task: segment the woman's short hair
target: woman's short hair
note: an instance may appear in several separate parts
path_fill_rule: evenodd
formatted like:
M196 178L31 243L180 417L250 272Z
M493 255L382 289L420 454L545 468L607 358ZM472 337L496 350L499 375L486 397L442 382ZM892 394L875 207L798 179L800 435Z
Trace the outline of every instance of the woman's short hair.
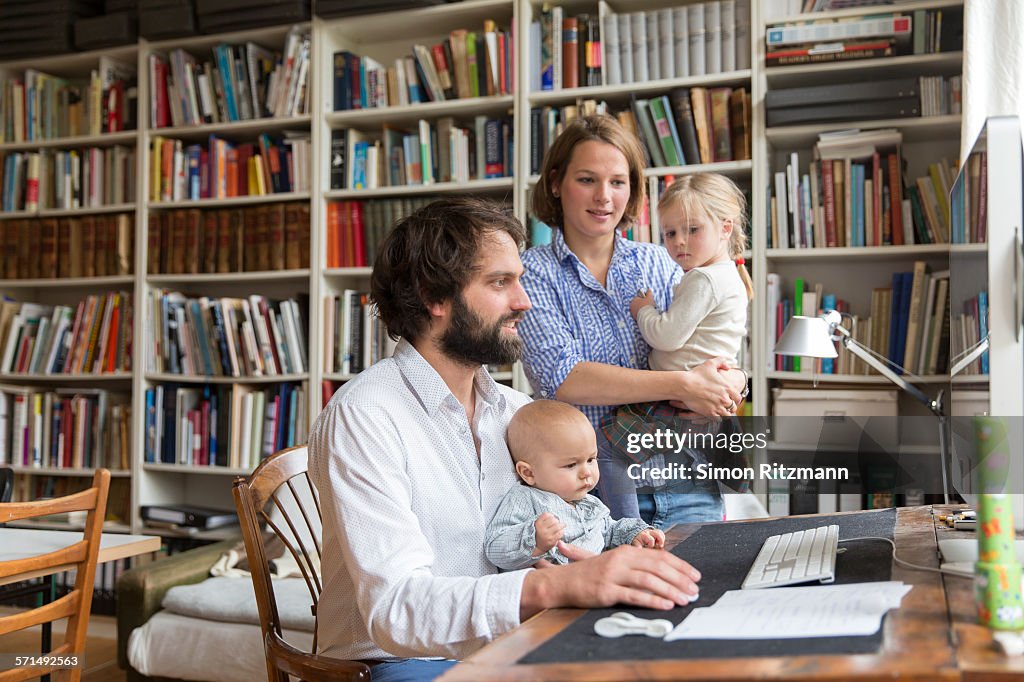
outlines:
M552 184L559 185L562 181L577 146L583 142L592 141L607 143L620 151L626 159L629 171L630 196L623 215L623 222L631 224L637 220L645 199L645 184L643 173L646 163L645 155L637 137L609 115L593 115L574 119L555 140L545 155L539 180L532 192L532 211L535 217L553 227L562 228L563 212L560 198L553 196Z
M430 203L397 222L378 249L371 278L371 298L392 339L402 338L415 339L424 332L430 319L428 305L453 299L460 294L477 269L482 245L489 236L498 232L506 232L521 249L525 242L525 232L520 222L510 211L491 201L472 198L447 198Z

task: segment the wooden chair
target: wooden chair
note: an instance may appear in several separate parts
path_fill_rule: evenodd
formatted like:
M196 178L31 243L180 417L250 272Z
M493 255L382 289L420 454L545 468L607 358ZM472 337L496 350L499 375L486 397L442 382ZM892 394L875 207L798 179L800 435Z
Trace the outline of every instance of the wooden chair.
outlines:
M284 641L268 564L267 545L261 526L265 522L269 533L282 542L297 564L309 590L314 616L321 589L319 562L322 556L319 534L321 512L316 492L308 475L308 458L306 446L298 446L275 453L260 464L247 480L241 476L234 481L233 492L253 582L264 640L269 682L288 682L289 674L309 682L370 681L369 667L359 662L345 661L316 654L316 636L315 631L311 653L302 651ZM275 508L281 515L273 521L267 507Z
M95 473L92 486L86 490L56 499L0 504L0 524L59 513L78 511L88 511L83 539L65 548L45 554L26 558L0 562L0 578L31 573L59 566L76 570L75 584L71 592L56 600L40 607L0 618L0 636L31 627L67 618L64 642L44 655L52 656L83 655L101 535L107 502L110 474L107 469L98 469ZM61 678L77 682L81 679L81 667L62 670L52 666L45 668L17 668L0 672L0 682L17 682L56 672Z

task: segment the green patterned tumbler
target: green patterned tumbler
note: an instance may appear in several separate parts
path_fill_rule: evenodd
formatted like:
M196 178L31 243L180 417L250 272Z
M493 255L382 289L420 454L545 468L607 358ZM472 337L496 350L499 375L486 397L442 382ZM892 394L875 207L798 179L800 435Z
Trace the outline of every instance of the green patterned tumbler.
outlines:
M975 590L979 621L983 625L999 630L1024 630L1024 600L1022 596L1022 567L1016 558L1014 524L1011 498L1004 493L991 491L1004 489L1009 447L1005 423L1001 419L989 417L976 417L975 429L981 474L981 488L984 492L980 496L978 514L978 560L975 567Z

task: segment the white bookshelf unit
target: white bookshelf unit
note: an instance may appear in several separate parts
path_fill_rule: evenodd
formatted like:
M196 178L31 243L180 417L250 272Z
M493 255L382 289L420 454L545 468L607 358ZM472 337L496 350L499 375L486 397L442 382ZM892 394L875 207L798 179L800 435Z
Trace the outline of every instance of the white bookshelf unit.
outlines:
M93 207L0 213L0 227L19 218L61 218L129 212L135 221L132 274L115 276L0 280L0 291L18 301L73 304L86 296L124 290L134 298L132 371L95 375L0 375L0 385L108 388L125 396L131 407L128 468L115 472L129 486L128 516L119 527L136 533L144 529L141 505L182 502L231 509L230 481L247 468L145 462L147 389L172 383L195 387L263 386L297 381L306 384L305 422L308 428L321 408L321 382L349 380L355 375L325 362L324 297L369 289L370 268L328 266L328 216L331 203L372 199L403 201L443 195L474 194L507 203L527 225L529 196L539 179L531 173L531 108L578 106L585 100L605 101L613 112L629 108L632 98L655 98L679 88L744 88L749 95L751 159L647 168L651 206L656 205L660 179L703 171L723 172L751 193L752 228L748 261L757 291L750 314L749 364L754 415L771 415L771 388L785 384L880 387L884 381L874 376L829 376L781 372L769 367L768 306L764 295L769 271L825 284L848 298L856 312L868 312L872 287L884 286L892 272L923 259L934 270L949 269L951 248L947 244L803 249L769 248L766 238L769 215L765 192L792 152L797 152L805 169L818 134L843 129L900 129L908 178L927 174L927 163L958 155L960 119L957 115L766 127L765 97L770 90L840 81L960 74L961 52L891 57L821 65L765 67L767 26L881 13L963 8L961 0L923 0L896 5L781 17L765 15L773 0L738 2L734 39L738 56L745 50L750 62L712 73L611 84L607 57L601 60L600 85L540 91L531 87L535 56L530 44L532 23L542 15L541 0L468 0L420 9L336 19L316 18L300 28L311 35L307 91L308 109L291 116L155 128L151 123L152 89L149 57L184 48L201 63L217 45L253 43L280 50L293 26L286 26L157 42L141 41L128 47L0 64L0 78L35 70L64 77L85 78L105 57L132 64L137 71L138 103L135 130L0 144L0 154L124 145L135 153L134 201ZM242 297L257 293L272 298L309 297L305 327L307 371L267 377L186 376L151 370L148 356L154 353L152 293L164 290L209 297ZM331 188L332 132L352 129L372 137L385 127L414 128L423 120L432 125L446 117L469 127L480 117L511 119L511 172L503 177L385 186L374 189ZM413 44L433 45L461 28L480 32L488 20L512 35L511 93L342 111L333 111L334 54L344 49L387 65L412 52ZM284 270L194 274L149 273L148 227L155 217L177 209L223 210L261 206L275 201L305 206L310 218L309 267ZM163 200L152 196L153 138L181 140L184 145L203 143L212 135L244 144L265 133L276 137L294 130L310 138L309 187L298 191L216 199ZM587 13L604 23L624 14L695 7L695 3L675 0L564 0L565 17ZM18 477L87 475L92 470L17 467ZM496 373L498 380L528 391L521 369ZM952 246L954 253L981 259L987 251L984 244ZM949 377L925 376L926 388ZM656 211L651 211L651 233L657 235ZM915 407L901 401L901 409L915 415Z

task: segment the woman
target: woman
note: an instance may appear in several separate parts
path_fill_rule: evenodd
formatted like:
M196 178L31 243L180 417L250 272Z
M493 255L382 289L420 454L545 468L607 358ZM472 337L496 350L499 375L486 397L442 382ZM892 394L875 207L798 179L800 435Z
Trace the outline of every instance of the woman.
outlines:
M659 309L665 310L682 271L661 247L628 241L620 236L619 227L635 222L644 200L644 155L637 139L609 116L594 116L575 119L554 142L545 157L540 180L533 193L532 210L535 216L555 228L551 244L530 249L522 256L525 269L523 283L533 305L518 329L525 343L524 367L534 388L542 396L578 405L599 432L602 481L622 480L623 473L597 428L601 418L622 403L668 400L706 416L733 415L746 381L743 371L727 369L725 361L711 361L689 371L648 371L648 348L629 312L630 301L641 289L652 289ZM722 501L713 482L682 481L669 492L639 495L598 487L614 518L637 516L660 528L691 521L722 520ZM654 482L637 480L638 487Z

